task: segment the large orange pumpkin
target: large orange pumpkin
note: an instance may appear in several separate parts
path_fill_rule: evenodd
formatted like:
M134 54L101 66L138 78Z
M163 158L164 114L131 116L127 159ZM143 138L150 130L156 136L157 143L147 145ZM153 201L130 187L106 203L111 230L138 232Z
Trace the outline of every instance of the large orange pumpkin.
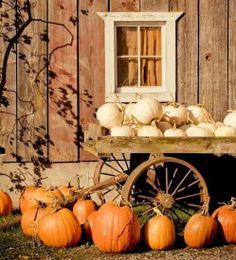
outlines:
M3 192L5 191L0 190L0 216L4 216L10 214L12 212L13 208L11 197L7 194L9 193Z
M218 230L221 238L224 242L229 243L236 243L236 200L232 198L230 203L229 204L229 205L222 206L217 209L214 211L212 216L217 220L218 224Z
M45 215L39 222L38 236L42 241L44 243L48 246L57 247L67 247L77 245L81 238L81 228L79 223L77 219L74 215L69 209L65 208L61 208L57 210L52 210L49 214Z
M143 230L144 236L144 240L146 244L150 249L155 250L162 250L171 248L174 245L176 237L175 226L173 221L166 216L162 215L157 215L148 220L144 225Z
M22 214L29 208L33 206L37 206L38 204L36 200L34 199L33 194L37 187L31 186L29 186L24 188L20 195L19 203L19 207L21 211Z
M85 237L85 239L91 242L93 241L92 236L92 230L94 223L96 219L96 217L97 211L93 211L87 218L87 220L83 225L83 230Z
M216 235L217 231L217 223L215 219L213 217L199 213L196 213L189 219L184 229L184 240L186 244L190 247L195 248L204 248L210 246L214 239Z
M21 228L24 234L28 236L36 236L38 233L38 226L39 222L43 217L49 213L51 209L49 208L42 208L38 206L33 206L29 208L23 213L23 214L21 218Z
M137 218L135 214L132 209L127 206L117 206L114 202L109 202L102 205L98 211L97 211L95 220L92 227L92 237L94 242L98 249L104 252L115 253L128 252L132 250L136 247L140 240L140 226Z

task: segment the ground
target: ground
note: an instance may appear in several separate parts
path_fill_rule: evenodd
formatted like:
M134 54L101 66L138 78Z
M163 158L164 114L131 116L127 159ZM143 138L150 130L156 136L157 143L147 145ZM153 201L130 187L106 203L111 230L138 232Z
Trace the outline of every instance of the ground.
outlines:
M139 250L129 254L106 254L102 253L93 245L83 242L78 246L66 249L62 249L50 248L46 246L37 244L35 242L32 238L27 237L22 234L19 224L5 230L0 230L0 260L13 259L25 260L30 259L34 260L39 259L47 260L62 259L77 259L88 260L99 259L110 260L108 259L121 260L129 259L136 260L154 259L177 260L206 260L220 260L218 259L227 260L236 260L236 245L215 245L208 249L200 250L187 248L186 246L179 242L175 249L164 251L150 251L140 245ZM7 218L0 218L0 223L7 220Z

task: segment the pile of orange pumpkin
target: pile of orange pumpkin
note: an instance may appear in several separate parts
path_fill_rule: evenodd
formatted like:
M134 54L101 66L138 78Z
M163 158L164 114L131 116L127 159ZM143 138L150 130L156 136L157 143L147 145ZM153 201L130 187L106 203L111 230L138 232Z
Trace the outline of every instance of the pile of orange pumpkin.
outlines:
M74 192L75 188L71 187L45 188L38 188L30 186L24 189L20 196L19 204L22 215L21 220L21 226L22 230L25 235L39 238L42 242L48 246L57 247L66 247L79 245L82 237L86 240L93 242L100 251L110 253L121 253L133 251L143 241L149 249L156 250L161 250L170 249L174 246L176 238L175 224L169 217L162 214L158 209L154 209L156 215L151 218L141 227L136 214L130 206L126 205L118 205L114 202L107 202L98 208L95 202L89 198L79 198L70 209L62 206L62 201ZM236 243L236 199L232 198L228 204L220 207L210 216L207 210L194 214L187 223L184 229L184 241L189 247L196 248L202 248L209 247L217 236L225 243ZM0 215L5 215L11 213L12 209L12 203L8 194L0 190Z

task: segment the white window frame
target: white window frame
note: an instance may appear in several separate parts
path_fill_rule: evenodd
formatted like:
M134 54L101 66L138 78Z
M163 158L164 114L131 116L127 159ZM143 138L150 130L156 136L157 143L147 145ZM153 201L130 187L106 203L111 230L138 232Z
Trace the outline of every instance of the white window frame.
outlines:
M140 95L143 97L156 97L161 102L174 101L176 94L176 21L184 12L98 12L97 14L104 20L105 26L105 102L115 102L118 100L122 102L132 102L137 101L137 96ZM162 86L156 87L151 86L139 87L127 87L117 88L116 83L117 83L116 52L116 26L137 24L141 26L145 25L155 26L155 24L165 23L161 25L162 35Z

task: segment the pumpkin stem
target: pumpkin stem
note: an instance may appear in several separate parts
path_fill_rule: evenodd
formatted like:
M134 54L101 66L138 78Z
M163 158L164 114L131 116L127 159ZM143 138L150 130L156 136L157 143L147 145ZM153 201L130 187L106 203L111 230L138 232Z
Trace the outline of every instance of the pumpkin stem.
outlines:
M190 113L191 112L187 111L187 121L189 124L189 121L192 125L194 123L190 118Z
M236 209L236 198L235 197L231 197L231 199L229 203L229 208L232 209Z
M152 208L152 209L156 214L158 216L163 216L163 213L156 207Z
M206 203L200 211L201 214L205 216L209 215L209 210L210 196L208 196Z

